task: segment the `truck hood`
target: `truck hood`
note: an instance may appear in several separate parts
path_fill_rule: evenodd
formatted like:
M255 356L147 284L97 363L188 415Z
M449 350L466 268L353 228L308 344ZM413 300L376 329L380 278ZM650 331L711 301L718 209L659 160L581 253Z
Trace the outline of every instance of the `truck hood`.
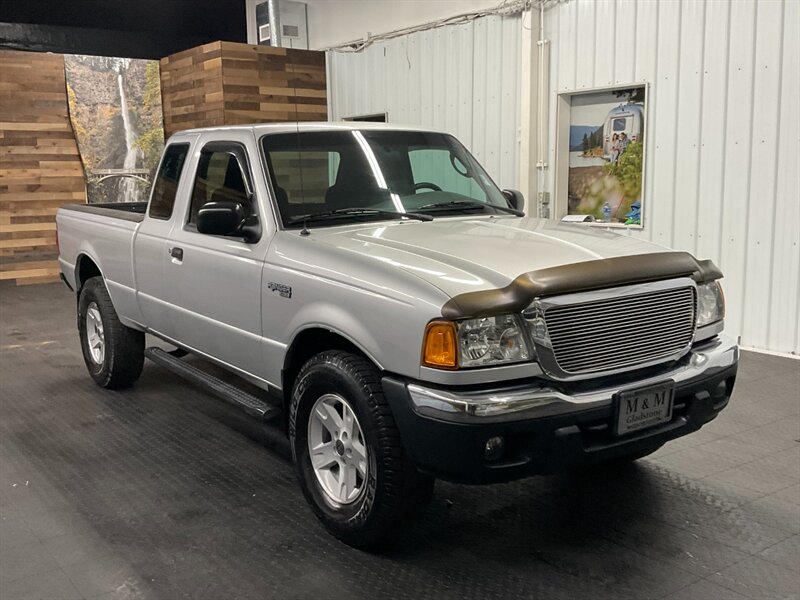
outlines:
M438 288L450 297L467 292L503 287L521 274L540 269L600 259L666 251L664 247L610 231L579 224L566 224L541 219L502 217L438 218L431 222L403 221L384 222L313 230L314 241L330 246L334 252L355 253L364 259L379 261L389 268L399 269L423 279Z

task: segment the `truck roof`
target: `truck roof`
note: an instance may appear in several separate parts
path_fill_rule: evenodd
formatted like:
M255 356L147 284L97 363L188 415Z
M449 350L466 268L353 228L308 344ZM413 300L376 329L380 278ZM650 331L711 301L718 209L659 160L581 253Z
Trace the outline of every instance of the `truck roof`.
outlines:
M273 123L263 123L236 125L229 125L188 129L177 132L171 137L175 137L185 134L195 134L210 131L240 131L244 130L253 131L255 135L270 133L287 133L332 130L346 131L361 130L413 131L428 132L440 132L440 130L424 127L372 122L339 121L341 122L295 122Z

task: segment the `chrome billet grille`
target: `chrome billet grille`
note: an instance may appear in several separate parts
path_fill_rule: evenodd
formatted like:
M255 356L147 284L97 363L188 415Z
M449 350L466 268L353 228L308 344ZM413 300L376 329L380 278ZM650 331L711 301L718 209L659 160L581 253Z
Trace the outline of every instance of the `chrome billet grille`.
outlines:
M695 330L696 297L695 288L686 286L592 301L578 304L554 305L547 308L544 315L554 357L560 368L567 374L578 374L609 371L630 368L663 360L682 354L690 345Z

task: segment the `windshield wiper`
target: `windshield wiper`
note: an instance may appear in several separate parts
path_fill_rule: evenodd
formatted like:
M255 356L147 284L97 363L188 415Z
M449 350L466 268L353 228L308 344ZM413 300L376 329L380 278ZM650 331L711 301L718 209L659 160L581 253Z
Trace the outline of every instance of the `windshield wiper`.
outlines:
M405 217L422 221L433 221L433 216L410 212L404 212L372 208L367 208L351 207L304 215L292 218L286 224L290 226L302 223L352 216L361 216L380 215L400 217Z
M468 201L454 200L451 201L427 204L417 208L416 210L437 209L447 210L450 209L456 210L461 209L485 208L486 207L492 208L522 217L526 216L524 212L510 207L485 203L476 201Z

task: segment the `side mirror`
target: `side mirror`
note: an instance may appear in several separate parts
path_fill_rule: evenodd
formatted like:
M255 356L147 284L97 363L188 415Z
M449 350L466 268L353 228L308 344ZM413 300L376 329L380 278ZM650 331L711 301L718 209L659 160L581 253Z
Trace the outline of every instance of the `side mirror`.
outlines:
M217 202L208 202L199 209L196 224L198 232L211 235L232 236L242 235L241 231L246 218L245 212L241 203L232 201L219 201Z
M504 197L505 197L511 208L518 210L524 210L524 196L519 190L506 189L501 191Z

